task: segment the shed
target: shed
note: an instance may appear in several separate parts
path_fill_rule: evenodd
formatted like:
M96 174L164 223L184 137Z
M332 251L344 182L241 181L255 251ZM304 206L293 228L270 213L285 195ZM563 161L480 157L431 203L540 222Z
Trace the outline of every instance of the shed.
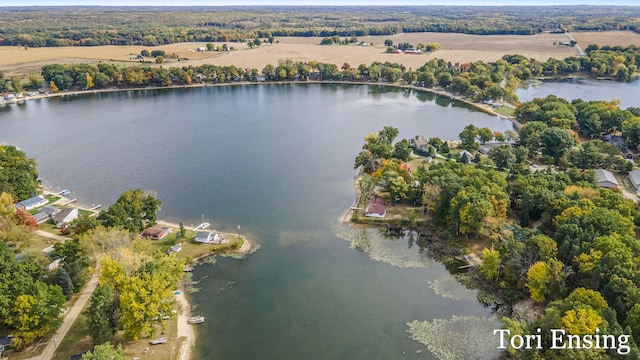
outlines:
M168 250L167 251L167 255L168 255L175 252L176 253L180 251L181 251L182 247L182 243L177 243L179 244L174 245Z
M640 191L640 170L634 170L630 172L629 171L628 177L633 187L638 191Z
M616 188L620 185L615 177L610 171L603 169L596 169L595 172L596 177L598 186L608 188Z

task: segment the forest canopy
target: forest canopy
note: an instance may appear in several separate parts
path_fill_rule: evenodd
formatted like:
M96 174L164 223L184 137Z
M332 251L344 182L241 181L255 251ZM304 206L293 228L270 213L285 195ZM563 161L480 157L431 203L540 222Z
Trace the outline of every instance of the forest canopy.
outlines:
M0 7L0 15L3 21L0 30L0 45L10 46L19 45L33 47L120 45L140 45L151 46L185 42L244 42L248 39L282 36L322 37L341 36L390 35L405 32L437 32L479 34L507 34L530 35L544 32L626 30L640 32L640 8L632 7L565 6L557 7L524 6L512 7L483 7L421 6L387 7L379 6L357 7L346 6L334 7L269 7L265 6L239 7L86 7Z

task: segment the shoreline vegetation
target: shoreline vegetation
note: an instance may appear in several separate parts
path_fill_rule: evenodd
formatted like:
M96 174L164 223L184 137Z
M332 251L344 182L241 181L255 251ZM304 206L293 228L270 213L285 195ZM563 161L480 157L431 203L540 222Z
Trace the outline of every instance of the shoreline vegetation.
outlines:
M186 262L185 272L191 271L191 267L206 262L209 257L220 255L245 255L257 251L259 246L251 242L246 236L241 234L216 231L215 233L228 242L226 244L216 245L186 241L182 243L184 249L175 255L180 258L184 252L189 253L184 258ZM190 360L192 351L196 341L194 326L188 323L192 313L192 307L187 294L192 286L190 276L186 283L180 284L175 294L177 308L176 325L175 330L176 334L175 338L168 338L167 343L175 350L176 357L171 356L170 359L185 360ZM57 200L49 205L66 203L66 207L81 209L87 212L91 212L90 216L95 217L100 212L95 208L80 204L60 194L46 189L42 189L42 194L48 196L56 196ZM144 343L143 350L150 339L144 338L133 342L127 341L123 351L125 355L137 357L140 346L135 343ZM181 225L159 219L155 223L172 229L174 233L180 230ZM195 232L197 226L191 227L183 227L189 232ZM58 342L62 344L65 337L56 334ZM62 240L61 236L50 233L52 239ZM163 240L149 240L153 242L159 242ZM48 350L52 354L58 350ZM75 320L71 327L77 326ZM243 242L238 246L238 240ZM41 232L40 236L47 236ZM174 328L171 324L168 328Z

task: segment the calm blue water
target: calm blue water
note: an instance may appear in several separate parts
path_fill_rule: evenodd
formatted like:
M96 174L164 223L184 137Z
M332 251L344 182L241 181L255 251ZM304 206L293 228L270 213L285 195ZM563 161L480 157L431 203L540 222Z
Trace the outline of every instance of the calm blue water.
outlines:
M194 276L202 290L191 297L197 313L207 316L207 322L199 326L194 359L432 359L426 347L408 338L406 322L463 315L490 316L490 311L471 298L460 300L443 299L429 287L428 281L451 276L442 265L418 254L418 247L403 239L383 241L387 256L416 257L411 267L401 267L397 261L376 261L335 234L356 231L342 226L339 219L354 200L353 159L361 148L364 136L389 124L400 129L400 138L419 134L452 140L469 123L501 131L513 128L510 123L440 98L367 86L301 85L242 86L108 93L41 100L0 108L0 142L19 146L38 162L45 187L73 190L80 203L109 205L126 189L137 188L156 191L163 203L160 218L187 224L199 223L203 215L218 230L234 230L241 224L240 232L261 245L261 249L242 260L219 259L217 264L197 266ZM237 284L227 289L229 281Z
M617 99L621 100L620 107L624 109L630 107L640 107L640 81L636 80L629 83L587 79L572 79L562 81L546 82L517 89L516 94L521 101L529 101L537 97L545 97L552 94L566 99L570 101L577 98L580 98L586 101L603 100L610 101L613 99Z

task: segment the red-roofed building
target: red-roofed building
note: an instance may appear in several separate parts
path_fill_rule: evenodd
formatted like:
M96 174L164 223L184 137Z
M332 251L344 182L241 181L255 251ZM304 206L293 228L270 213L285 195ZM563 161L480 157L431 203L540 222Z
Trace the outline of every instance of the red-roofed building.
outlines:
M151 227L148 228L143 231L142 236L148 238L157 240L161 239L172 232L172 229L168 227L156 224Z
M386 207L383 200L380 198L376 196L371 203L367 209L365 213L365 216L369 217L384 218L386 215Z

